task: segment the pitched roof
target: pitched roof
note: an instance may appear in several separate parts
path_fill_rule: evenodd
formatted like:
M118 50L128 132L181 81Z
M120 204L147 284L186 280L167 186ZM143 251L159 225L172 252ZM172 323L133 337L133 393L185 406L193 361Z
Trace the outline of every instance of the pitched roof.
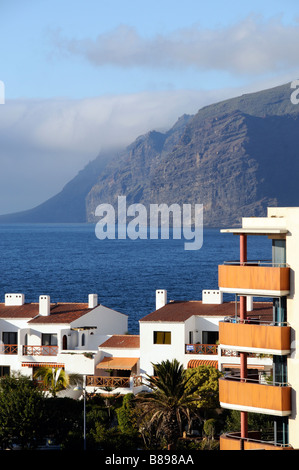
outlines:
M45 323L49 324L50 323L70 323L79 318L87 313L92 310L86 303L58 303L56 304L51 304L50 311L50 315L46 316L42 315L39 315L28 322L29 323L39 323L37 324Z
M234 316L236 305L234 301L230 302L225 302L221 304L206 304L201 301L173 301L147 315L140 320L140 322L184 322L193 315L206 316ZM268 302L254 302L254 310L250 312L246 315L250 316L259 317L265 319L272 319L272 303Z
M6 303L1 303L0 306L0 318L19 318L21 319L32 318L39 314L39 304L37 303L26 303L22 305L18 306L8 306L4 304Z
M138 335L112 335L110 338L100 345L100 347L117 348L139 348L140 346L140 336Z

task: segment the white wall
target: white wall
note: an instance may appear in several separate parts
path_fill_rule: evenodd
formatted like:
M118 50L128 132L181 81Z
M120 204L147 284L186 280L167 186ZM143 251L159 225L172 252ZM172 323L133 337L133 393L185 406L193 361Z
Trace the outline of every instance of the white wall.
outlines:
M140 322L140 373L143 374L153 375L153 370L152 363L159 363L164 360L170 360L177 359L182 365L184 361L185 335L185 323L144 322ZM154 344L154 331L171 331L171 345L163 344Z

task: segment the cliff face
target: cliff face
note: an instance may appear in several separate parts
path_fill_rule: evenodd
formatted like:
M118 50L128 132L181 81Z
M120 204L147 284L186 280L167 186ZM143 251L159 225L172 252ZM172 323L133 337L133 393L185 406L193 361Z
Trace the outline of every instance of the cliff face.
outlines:
M299 206L298 180L299 174L299 152L297 143L299 132L299 105L292 105L290 83L276 88L241 96L202 108L193 116L183 115L167 133L152 131L140 137L127 148L109 155L98 157L77 175L58 195L35 208L25 212L0 217L0 222L96 222L95 209L99 204L109 203L117 207L117 196L126 196L128 204L141 203L148 207L151 203L180 204L204 204L204 226L217 227L239 224L242 216L265 216L267 206L280 205Z
M204 108L194 116L184 120L174 134L175 127L166 134L151 132L136 141L120 155L119 160L107 167L89 193L86 199L88 221L95 221L94 211L98 204L110 203L116 206L117 197L124 194L127 198L127 203L140 202L147 207L152 203L204 204L204 226L218 226L239 224L242 216L265 216L267 206L280 205L299 206L299 191L297 187L299 172L299 153L296 142L299 134L298 108L290 103L290 89L288 85L241 97Z

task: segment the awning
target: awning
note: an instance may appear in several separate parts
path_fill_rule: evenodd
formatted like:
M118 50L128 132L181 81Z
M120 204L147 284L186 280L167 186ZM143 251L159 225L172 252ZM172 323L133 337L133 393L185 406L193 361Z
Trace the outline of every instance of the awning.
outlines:
M22 365L22 367L41 367L58 368L64 368L64 364L52 363L41 362L41 363L36 362L32 363L28 362L23 362Z
M196 368L202 366L211 366L216 368L217 370L218 368L218 361L216 360L190 360L188 363L187 368Z
M102 361L96 365L96 369L106 369L131 370L137 363L139 359L140 358L134 358L114 357L104 357Z

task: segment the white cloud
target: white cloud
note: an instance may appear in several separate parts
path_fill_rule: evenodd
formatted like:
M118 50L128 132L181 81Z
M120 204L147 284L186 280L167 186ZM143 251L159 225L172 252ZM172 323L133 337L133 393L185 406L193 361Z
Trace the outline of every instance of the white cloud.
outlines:
M201 70L217 70L237 74L244 74L255 75L284 70L287 66L291 71L297 67L298 60L299 24L285 25L280 16L265 21L261 17L252 15L235 24L216 29L206 29L196 26L175 31L167 35L159 34L151 38L146 38L139 34L136 28L125 25L121 25L107 33L99 34L96 40L88 39L69 39L62 37L61 32L55 32L55 43L57 48L72 55L80 55L96 66L112 65L125 68L130 67L170 68L195 67Z
M0 213L8 213L33 207L55 194L91 160L95 159L101 150L123 147L133 142L138 136L151 130L168 130L176 121L178 117L185 113L193 114L202 106L213 101L214 94L197 91L169 91L165 92L146 92L137 94L115 95L77 100L58 99L44 100L8 100L0 108L0 160L1 164L0 183Z

